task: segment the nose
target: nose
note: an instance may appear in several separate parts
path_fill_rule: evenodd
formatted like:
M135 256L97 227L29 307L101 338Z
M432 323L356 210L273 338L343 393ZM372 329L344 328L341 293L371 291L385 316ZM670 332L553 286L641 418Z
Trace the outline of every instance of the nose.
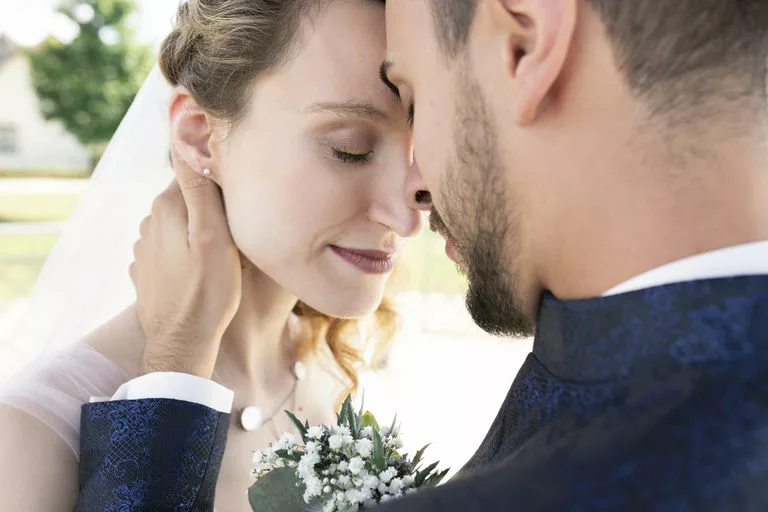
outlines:
M428 191L418 185L421 181L420 172L409 160L401 163L401 172L395 172L390 168L388 173L384 173L386 184L380 182L377 188L379 192L371 213L373 220L385 226L401 237L405 238L417 236L422 231L424 224L424 217L421 212L431 210L431 197Z
M413 158L406 177L405 186L405 198L410 208L419 211L430 211L433 205L430 191L423 178L416 160Z

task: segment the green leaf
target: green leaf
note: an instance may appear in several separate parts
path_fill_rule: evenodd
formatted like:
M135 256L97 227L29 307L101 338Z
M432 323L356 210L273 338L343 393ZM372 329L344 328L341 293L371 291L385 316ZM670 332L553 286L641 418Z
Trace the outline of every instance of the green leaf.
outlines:
M289 468L280 468L271 471L259 479L251 486L248 492L250 504L254 512L269 512L302 511L308 507L303 499L304 485L297 485L295 469Z
M397 414L395 414L392 423L390 427L390 435L394 430L396 425L397 419Z
M423 470L418 472L415 478L415 483L416 487L421 487L424 482L429 475L437 466L439 462L436 462L431 464Z
M426 450L430 445L431 444L427 444L419 450L418 450L413 459L412 462L414 469L418 469L418 465L421 461Z
M362 428L367 428L365 427L371 426L374 430L379 431L380 427L376 419L373 414L369 412L365 412L362 416Z
M308 426L305 426L292 412L285 410L285 412L296 427L300 434L303 442L306 443L306 437L308 429Z
M384 444L378 431L374 429L373 432L373 444L372 461L373 465L379 472L384 471L386 464L384 450Z
M450 468L440 472L439 472L428 477L425 481L422 487L427 488L437 486L442 481L449 471Z

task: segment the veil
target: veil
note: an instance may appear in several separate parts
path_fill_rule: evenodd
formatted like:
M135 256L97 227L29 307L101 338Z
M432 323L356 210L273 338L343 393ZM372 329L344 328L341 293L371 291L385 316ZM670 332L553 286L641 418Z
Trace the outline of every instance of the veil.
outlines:
M114 316L133 302L135 294L128 271L133 258L132 248L139 235L140 221L150 212L152 201L168 184L174 175L168 161L169 139L168 106L172 89L155 65L150 73L114 135L68 222L43 267L19 322L13 326L5 352L13 363L13 373L42 352L57 349L80 340L88 333Z

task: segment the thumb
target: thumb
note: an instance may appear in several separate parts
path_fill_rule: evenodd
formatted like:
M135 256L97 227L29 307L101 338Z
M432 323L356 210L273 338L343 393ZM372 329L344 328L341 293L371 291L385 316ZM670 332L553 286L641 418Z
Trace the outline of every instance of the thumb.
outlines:
M172 157L176 178L187 208L189 223L189 242L200 238L209 239L214 236L229 236L229 231L221 191L216 183L192 169L180 155L174 150Z

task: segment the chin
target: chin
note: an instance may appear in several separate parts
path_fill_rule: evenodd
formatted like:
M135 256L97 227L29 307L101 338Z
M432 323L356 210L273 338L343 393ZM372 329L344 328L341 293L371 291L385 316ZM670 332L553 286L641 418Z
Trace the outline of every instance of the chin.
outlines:
M345 319L358 319L369 315L375 312L378 308L383 298L383 290L376 290L364 294L365 290L356 290L356 293L345 293L340 290L333 291L329 289L326 295L315 300L305 300L300 297L298 298L316 310L324 314L335 317Z

